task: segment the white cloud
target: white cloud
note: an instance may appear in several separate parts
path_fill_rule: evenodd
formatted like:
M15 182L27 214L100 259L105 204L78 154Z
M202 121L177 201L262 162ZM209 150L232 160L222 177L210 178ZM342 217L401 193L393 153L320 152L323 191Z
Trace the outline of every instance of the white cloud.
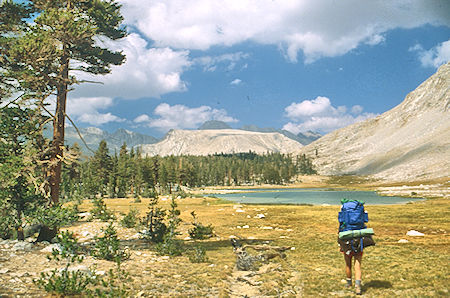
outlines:
M190 108L184 105L175 105L171 106L165 102L156 107L153 113L157 117L153 118L145 114L140 115L134 119L134 123L143 124L150 127L156 128L162 131L166 131L170 129L191 129L196 128L208 120L217 120L230 123L231 122L238 122L238 120L230 116L228 116L226 111L222 109L214 109L208 106L202 106L195 108Z
M350 109L351 114L347 113L347 108L343 106L334 107L331 102L327 97L318 96L316 99L303 101L298 103L293 103L285 108L286 115L291 121L284 125L282 128L296 134L300 132L305 132L309 130L316 131L323 133L327 133L336 129L344 127L354 123L368 119L376 116L375 114L369 113L363 113L363 107L357 104Z
M232 53L215 56L205 56L197 58L193 60L193 64L197 64L203 66L203 71L207 72L211 72L216 71L219 65L225 64L225 70L230 71L234 69L240 60L248 58L249 54L241 52L235 52L237 53Z
M450 39L434 47L429 50L425 50L419 43L409 49L411 51L415 51L418 53L419 59L424 67L432 67L437 68L442 65L450 61Z
M160 97L160 95L171 92L180 92L186 90L186 83L181 79L181 75L191 64L188 51L175 51L167 47L161 48L149 48L149 44L135 32L123 39L115 42L109 41L99 41L99 43L113 50L121 50L126 56L126 60L124 64L120 66L112 66L112 73L102 76L95 76L73 72L83 79L102 82L102 84L93 84L85 83L76 87L72 94L77 97L97 96L120 97L126 99L133 99L145 97Z
M143 114L139 116L134 119L134 122L137 123L146 123L151 121L151 119L148 115L144 114Z
M314 115L320 115L334 112L329 99L325 97L319 96L313 100L305 100L299 103L293 103L285 108L286 116L291 119L300 119Z
M235 79L229 83L232 85L238 85L242 83L242 80L239 79Z
M90 114L88 114L88 113L80 115L77 119L79 121L93 125L98 126L98 125L102 125L111 122L123 122L126 120L106 112L105 114L94 112Z
M97 110L105 109L113 105L113 99L108 97L81 97L77 98L69 97L67 104L67 114L72 117L74 117L73 121L78 121L91 124L92 125L100 125L105 124L111 122L122 122L126 120L110 113L101 113Z
M414 28L425 24L440 25L450 25L448 14L450 10L450 2L438 0L363 1L357 0L339 1L331 0L315 1L293 0L224 0L156 0L142 5L142 1L134 0L121 0L125 21L154 42L156 46L184 49L206 50L213 46L230 46L247 41L280 46L291 61L296 62L299 50L303 52L305 62L309 63L322 57L331 57L345 54L363 43L374 45L384 42L384 33L395 28Z
M359 105L356 105L351 108L351 113L354 114L358 114L362 113L363 109L363 107Z

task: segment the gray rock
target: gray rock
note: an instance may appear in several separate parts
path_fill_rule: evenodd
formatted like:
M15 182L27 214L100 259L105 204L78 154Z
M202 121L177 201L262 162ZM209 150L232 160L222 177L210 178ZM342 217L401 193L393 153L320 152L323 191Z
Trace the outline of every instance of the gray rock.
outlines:
M39 251L41 252L45 252L52 253L54 249L58 251L61 251L61 245L57 243L53 244L48 245Z
M23 241L22 241L13 245L13 247L11 249L14 251L30 251L32 250L34 245L31 243Z

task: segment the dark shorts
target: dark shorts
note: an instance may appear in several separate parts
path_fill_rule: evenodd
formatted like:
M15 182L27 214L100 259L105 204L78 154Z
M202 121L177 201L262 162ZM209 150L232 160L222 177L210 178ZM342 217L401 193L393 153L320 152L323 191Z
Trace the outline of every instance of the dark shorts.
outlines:
M372 238L371 236L367 237L358 238L343 240L338 238L338 242L340 246L340 251L345 254L349 256L353 256L355 255L362 254L361 245L361 240L363 241L363 250L365 249L364 248L370 246L375 245L375 243Z

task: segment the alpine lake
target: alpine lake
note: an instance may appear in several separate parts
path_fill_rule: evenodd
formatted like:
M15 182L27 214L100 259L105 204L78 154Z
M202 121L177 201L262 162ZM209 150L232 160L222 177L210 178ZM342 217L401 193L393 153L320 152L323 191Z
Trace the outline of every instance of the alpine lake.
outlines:
M366 205L383 205L402 204L424 200L421 198L413 198L389 196L380 196L374 191L357 191L323 188L295 188L291 189L281 188L273 188L271 189L233 189L225 190L221 193L214 194L215 197L236 203L251 204L284 205L340 205L343 198L354 200L364 201Z

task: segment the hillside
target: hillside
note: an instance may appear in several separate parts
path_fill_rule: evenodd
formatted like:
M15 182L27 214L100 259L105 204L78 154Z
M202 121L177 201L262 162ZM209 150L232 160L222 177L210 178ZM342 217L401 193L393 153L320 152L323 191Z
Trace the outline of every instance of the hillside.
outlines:
M450 176L450 62L440 67L437 72L423 83L415 90L408 94L401 104L377 117L337 130L302 148L300 152L314 158L314 162L320 174L333 175L355 174L360 175L372 175L377 178L399 181L430 179Z
M303 145L279 133L264 133L230 129L217 129L215 130L173 130L169 132L163 140L155 144L141 145L142 153L152 156L157 155L165 156L170 155L207 155L217 153L232 153L247 152L251 151L257 153L277 152L286 153L297 152Z

